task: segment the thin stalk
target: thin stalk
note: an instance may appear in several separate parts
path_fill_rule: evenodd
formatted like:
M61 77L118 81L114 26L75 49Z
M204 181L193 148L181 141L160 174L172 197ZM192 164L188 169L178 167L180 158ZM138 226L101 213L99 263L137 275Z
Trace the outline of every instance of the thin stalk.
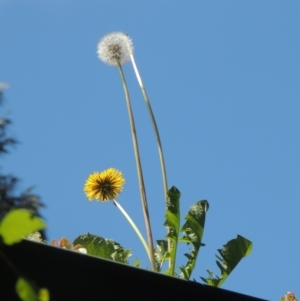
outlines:
M154 114L149 100L148 96L141 78L132 53L130 55L134 70L139 84L145 101L147 106L148 111L150 115L151 120L154 130L157 142L159 155L162 174L164 192L164 196L166 199L167 195L167 192L168 188L167 181L166 170L163 152L162 146L158 129Z
M156 271L156 262L155 264L153 241L151 227L147 201L145 187L144 183L142 170L137 138L136 131L131 104L130 100L129 93L126 82L122 67L121 68L120 60L116 58L116 59L124 90L128 111L130 123L133 142L135 157L137 169L139 185L143 211L146 229L148 241L148 244L150 252L150 257L152 269L154 271Z
M133 55L132 52L130 54L131 60L137 79L143 95L144 99L146 103L147 107L155 133L157 143L160 162L162 175L164 193L165 203L166 201L168 188L166 170L164 158L162 146L158 129L154 114L144 85L140 75ZM174 274L175 264L175 262L172 265L172 261L170 258L169 262L169 266L172 270L172 275ZM171 242L169 238L168 240L168 252L170 252L171 248ZM177 246L173 246L175 249L175 256L174 261L176 257L176 252ZM167 228L167 233L169 233L169 228Z
M151 263L151 258L149 249L147 244L144 238L137 227L133 221L130 217L122 207L116 200L113 200L114 203L125 217L134 230L141 241L146 251Z

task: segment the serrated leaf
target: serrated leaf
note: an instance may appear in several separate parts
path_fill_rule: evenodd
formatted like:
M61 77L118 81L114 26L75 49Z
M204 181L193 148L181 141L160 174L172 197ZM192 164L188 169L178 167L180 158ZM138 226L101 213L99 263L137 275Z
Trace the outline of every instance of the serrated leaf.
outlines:
M220 287L240 261L244 257L250 254L252 250L252 242L249 240L237 234L237 238L229 241L224 245L222 249L218 249L220 256L216 255L217 260L216 262L221 272L221 277L216 276L210 271L208 269L209 278L200 277L206 284L217 287Z
M157 267L157 271L160 272L163 264L166 258L166 256L168 248L168 242L165 240L157 240L157 245L154 251L154 254Z
M190 253L185 255L188 259L188 260L185 266L179 268L181 271L180 277L189 280L195 266L200 247L202 246L202 239L204 230L206 213L209 208L209 204L206 200L202 200L195 203L190 209L188 213L185 217L186 221L180 231L186 234L182 238L178 238L180 242L184 242L190 244L192 244L192 248Z
M115 261L124 263L128 263L127 259L131 254L131 250L126 250L118 243L114 241L109 239L105 239L99 236L88 233L79 236L74 240L73 245L79 244L86 249L88 254Z
M13 210L6 214L2 221L0 225L0 234L2 237L5 244L10 245L20 242L23 238L31 233L45 228L46 226L45 222L36 216L32 215L29 211L22 209Z
M115 252L111 254L111 258L112 257L114 261L125 263L129 264L128 263L127 259L131 256L131 250L124 250L120 245L115 242L114 241L114 246L116 249L116 251Z
M173 185L167 192L167 196L166 205L167 206L165 215L166 219L164 225L168 227L169 231L167 237L171 243L171 248L166 256L170 261L170 268L165 272L170 275L174 275L176 255L180 225L180 212L179 203L181 194L179 190Z

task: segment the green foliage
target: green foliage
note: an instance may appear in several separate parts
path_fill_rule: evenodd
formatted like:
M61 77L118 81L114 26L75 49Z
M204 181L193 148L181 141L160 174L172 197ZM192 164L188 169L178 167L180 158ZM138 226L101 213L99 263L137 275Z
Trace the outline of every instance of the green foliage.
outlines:
M114 241L109 239L105 239L99 236L88 233L79 236L74 240L73 245L80 245L87 249L88 254L107 259L113 260L119 262L128 264L128 257L131 256L131 250L126 250L118 243Z
M175 186L171 186L173 187L167 191L167 195L166 204L167 207L165 216L166 218L164 225L168 227L168 231L167 238L169 239L171 247L169 253L168 251L163 259L170 259L170 266L166 273L170 275L174 275L176 255L180 225L180 213L179 202L181 194L179 190ZM156 265L161 266L161 261Z
M141 268L142 267L141 263L138 259L137 257L132 264L134 267Z
M22 209L16 209L18 210L13 210L6 214L0 224L0 234L5 244L10 245L20 242L25 236L35 231L43 229L47 226L41 219L36 216L33 216L29 211Z
M4 243L8 245L12 245L21 241L24 237L29 235L33 232L44 229L46 225L39 217L38 209L44 205L39 201L39 197L31 193L31 189L27 190L20 195L15 195L14 191L19 180L18 178L13 176L0 174L0 235ZM16 285L16 291L21 300L29 301L49 301L49 291L45 288L38 290L29 280L24 278L18 271L17 273L18 279ZM0 129L0 155L7 153L11 147L17 144L17 141L7 135L7 127L11 124L11 120L1 116ZM9 259L2 255L2 259L7 262L8 265L12 267L15 272L19 270L14 268L14 262L11 262ZM0 89L0 106L2 103L3 94ZM1 248L2 244L0 244L0 255L1 253Z
M15 209L6 214L2 220L0 224L0 234L4 243L8 245L12 245L21 241L25 237L38 230L44 229L46 225L42 220L28 211L23 209ZM39 289L33 286L31 282L24 278L20 274L16 284L16 292L20 299L24 301L46 301L50 300L49 291L45 288ZM12 261L9 265L13 265Z
M24 278L20 277L17 281L16 286L16 291L20 299L24 301L48 301L50 300L50 296L49 291L45 288L38 289L33 286L30 281L29 281Z
M21 300L26 301L33 301L38 300L38 297L32 285L24 278L20 278L17 280L16 287L16 291Z
M185 254L188 260L185 266L179 268L181 271L180 277L185 279L189 279L194 269L199 251L202 244L202 240L204 229L206 213L209 207L209 203L205 200L196 202L193 206L192 205L189 211L185 218L186 221L180 231L186 234L178 241L185 242L192 245L192 248L189 254Z
M216 276L209 270L207 270L208 274L209 274L209 278L200 277L204 282L211 286L220 287L221 285L226 279L242 258L250 254L252 250L252 242L245 238L237 234L237 238L229 241L224 245L222 249L218 249L218 251L221 256L216 255L217 260L216 262L221 272L221 277Z
M154 251L155 259L157 267L157 271L160 272L163 264L166 258L167 253L168 249L168 242L165 240L157 240L157 245Z
M191 207L188 213L185 217L186 221L180 230L184 235L178 239L180 220L180 210L179 206L180 194L179 190L173 186L168 192L165 226L169 227L169 232L167 237L171 242L171 249L168 253L168 242L165 240L157 240L157 245L154 252L157 270L159 273L165 260L171 259L171 266L166 272L166 274L182 278L189 280L195 267L200 248L200 247L204 245L202 242L205 224L206 214L209 208L209 203L205 200L198 201ZM206 279L201 277L204 282L210 285L219 287L226 279L231 272L241 259L246 256L251 252L252 242L243 237L238 235L236 239L229 241L222 249L218 250L221 256L217 256L217 264L221 271L221 277L215 277L212 272L208 270L210 278ZM188 259L186 264L178 269L182 272L178 275L174 272L176 257L176 251L178 242L182 242L186 243L192 247L189 253L184 254Z
M38 296L38 300L41 301L49 301L50 299L50 293L48 289L46 288L41 288L40 290L39 288Z

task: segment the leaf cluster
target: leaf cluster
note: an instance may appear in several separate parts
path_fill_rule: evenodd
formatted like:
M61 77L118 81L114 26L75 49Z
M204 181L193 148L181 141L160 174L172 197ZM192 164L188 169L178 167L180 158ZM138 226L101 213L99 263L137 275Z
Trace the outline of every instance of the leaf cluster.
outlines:
M180 199L180 192L174 185L168 192L166 215L166 220L164 224L169 230L167 237L171 242L171 250L168 252L168 242L165 240L157 240L157 245L154 252L157 265L157 270L161 271L163 264L165 260L170 260L171 264L165 273L174 276L189 280L195 267L201 246L204 246L202 240L204 232L206 215L209 208L209 203L205 200L198 201L191 206L185 218L185 222L180 229L180 209L179 205ZM220 249L218 250L219 254L217 264L221 271L221 277L214 276L212 272L208 270L210 277L208 279L201 277L202 280L209 285L219 287L226 279L242 258L250 254L252 247L252 242L242 236L238 235L236 239L231 240ZM186 265L178 267L181 273L177 274L175 271L176 253L177 245L180 241L192 246L189 253L184 254L187 259ZM179 237L179 233L183 233L183 237Z
M191 206L185 218L185 222L180 229L180 201L181 193L174 185L167 193L167 204L164 224L168 229L168 233L165 237L170 241L164 240L157 240L157 245L154 251L157 271L162 272L164 262L168 260L170 264L168 268L164 273L172 276L176 276L184 279L189 280L195 267L200 249L204 245L202 241L205 225L206 214L209 208L209 203L205 200L198 201ZM217 259L216 263L220 270L220 277L216 276L208 269L209 278L200 277L205 283L212 286L219 287L227 278L243 257L250 255L252 248L252 242L238 234L237 239L233 239L226 243L222 248L218 250L219 255L216 255ZM126 250L118 243L113 240L104 238L93 234L88 233L79 236L73 241L73 246L79 245L85 248L88 254L107 259L123 263L128 264L128 259L131 255L131 250ZM176 267L176 254L178 243L185 243L191 247L188 253L184 254L187 259L186 265ZM140 267L140 263L136 260L132 265ZM181 271L178 273L174 270L177 268ZM170 242L171 249L167 248ZM181 237L178 236L182 233Z
M38 230L44 229L46 225L39 217L35 216L27 210L21 209L15 209L6 214L0 223L0 236L1 240L0 245L0 256L11 268L18 278L16 285L16 291L20 299L24 301L46 301L50 300L50 296L49 291L45 288L40 288L32 281L23 275L23 274L4 254L1 250L2 243L10 246L17 243L18 243L26 236Z

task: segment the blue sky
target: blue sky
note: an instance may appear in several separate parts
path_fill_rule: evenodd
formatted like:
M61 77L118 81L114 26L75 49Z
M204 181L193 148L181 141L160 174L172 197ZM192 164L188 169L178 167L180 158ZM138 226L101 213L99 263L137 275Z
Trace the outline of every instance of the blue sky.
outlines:
M126 186L118 199L145 235L132 143L126 105L117 68L106 65L97 58L96 47L100 38L113 31L124 31L132 38L135 49L135 58L146 86L159 128L164 150L169 186L175 185L182 192L181 203L182 220L191 205L202 198L210 203L204 236L205 247L201 249L193 277L200 281L199 276L205 276L207 267L218 274L214 256L218 248L239 234L253 241L253 253L239 264L224 284L222 288L276 301L289 290L300 296L299 266L300 154L299 130L300 94L299 82L300 74L300 1L134 1L0 0L1 53L0 60L0 80L10 84L10 89L5 90L6 103L2 111L14 122L9 133L20 141L18 147L1 161L2 172L14 174L21 178L20 191L33 185L47 207L42 212L48 225L48 239L56 239L65 236L72 240L79 235L87 232L114 239L133 252L132 260L137 256L146 268L150 264L141 244L122 215L112 203L88 202L83 192L83 186L90 173L114 167L122 171L126 179ZM137 129L154 237L161 240L165 236L163 190L156 144L149 117L131 65L127 63L124 68L130 91ZM184 256L178 255L178 265L185 263ZM189 249L183 245L178 253L182 254Z

